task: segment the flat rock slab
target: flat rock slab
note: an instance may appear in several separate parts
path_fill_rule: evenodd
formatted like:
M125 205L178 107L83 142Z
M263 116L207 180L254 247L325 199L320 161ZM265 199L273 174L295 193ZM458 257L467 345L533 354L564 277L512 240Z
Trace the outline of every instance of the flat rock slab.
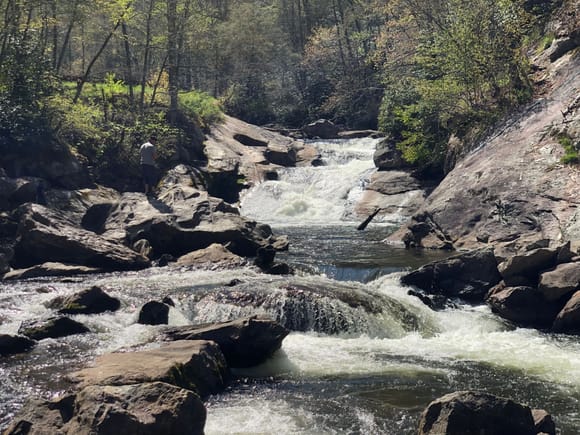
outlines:
M189 389L196 392L202 397L219 392L225 387L229 377L229 371L224 357L218 345L214 342L201 340L191 341L182 340L165 344L155 349L133 352L104 354L96 359L94 366L74 373L70 376L73 381L79 382L81 387L92 385L126 385L158 381Z

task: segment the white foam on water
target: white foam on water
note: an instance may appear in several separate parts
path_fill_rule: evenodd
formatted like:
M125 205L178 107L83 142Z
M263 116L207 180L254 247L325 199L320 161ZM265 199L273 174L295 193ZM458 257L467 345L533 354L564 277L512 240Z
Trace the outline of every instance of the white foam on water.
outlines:
M241 213L245 216L273 225L334 225L357 220L353 213L353 208L362 193L371 173L376 170L372 158L378 139L358 139L317 142L312 143L321 153L325 165L316 167L304 167L281 170L279 180L263 182L246 193L241 202Z

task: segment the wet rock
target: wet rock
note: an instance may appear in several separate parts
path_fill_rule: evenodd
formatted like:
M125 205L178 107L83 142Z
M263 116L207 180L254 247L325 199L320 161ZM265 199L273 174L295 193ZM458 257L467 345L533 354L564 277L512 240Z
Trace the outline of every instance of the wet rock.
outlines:
M51 401L34 400L27 403L4 433L8 435L61 433L71 434L75 433L116 434L120 431L129 434L139 434L198 435L203 434L206 416L205 408L199 397L192 391L161 382L153 382L122 386L89 386L74 394L67 395Z
M91 232L78 227L64 213L35 204L27 204L20 207L18 211L19 218L18 241L15 246L15 254L12 267L27 267L37 264L48 262L60 262L116 270L142 269L149 266L149 260L127 247L117 243L113 243Z
M19 328L18 333L34 340L41 340L47 338L57 338L71 335L87 333L91 331L86 326L79 322L64 316L58 316L45 319L24 321Z
M161 302L155 301L150 301L144 304L139 313L138 322L140 324L151 325L155 325L168 324L169 312L169 305Z
M482 249L461 254L428 264L412 272L401 277L401 282L406 285L413 285L430 294L441 294L447 297L457 297L470 301L482 301L489 290L499 282L501 278L498 271L495 257L492 249Z
M532 287L518 286L516 287L506 287L502 290L496 291L488 297L487 301L493 311L502 317L519 325L532 327L543 328L551 325L561 307L560 303L547 301L539 290Z
M76 397L74 415L66 426L67 433L79 433L118 434L120 429L126 434L156 434L179 435L183 434L202 435L206 418L206 410L200 398L192 391L161 382L152 382L133 385L119 386L89 386L80 391Z
M74 411L74 407L75 395L69 394L50 401L35 399L30 399L19 412L10 425L3 434L8 435L41 434L62 433L66 433L63 429L64 425L72 418Z
M249 367L257 365L265 361L276 351L281 347L283 339L288 335L290 331L271 319L263 317L253 316L232 321L207 325L186 326L167 330L164 334L167 340L210 340L217 343L222 351L229 366L233 368L238 367Z
M546 410L540 409L532 409L532 416L533 416L536 433L539 434L556 435L556 426L554 421L552 417Z
M4 280L13 280L33 278L47 276L57 277L98 273L103 271L101 269L97 268L73 264L66 264L54 262L47 262L27 268L13 270L7 273L3 277Z
M538 288L547 301L555 301L566 295L568 295L580 288L580 263L575 262L573 263L566 263L558 265L554 270L548 271L541 274Z
M229 372L223 355L218 345L214 342L198 340L183 340L163 344L157 348L135 352L112 353L103 355L97 358L93 366L71 374L71 379L80 383L81 388L91 385L126 385L150 382L164 382L194 391L203 398L223 390L229 379Z
M244 264L245 260L241 257L230 252L227 248L220 244L215 243L206 248L198 250L184 255L178 258L176 262L178 266L189 266L209 264L218 264L222 266L238 266Z
M310 138L330 139L334 139L338 137L339 129L335 124L328 120L324 119L320 119L305 126L304 126L302 130L305 135Z
M537 283L539 272L549 269L555 266L558 253L558 249L540 248L517 255L512 256L505 261L499 264L498 269L501 274L502 278L508 286L520 284L523 278L533 283Z
M4 334L0 334L0 356L5 356L14 354L23 353L28 351L35 346L36 342L32 340L27 337Z
M580 335L580 291L576 291L567 302L563 309L558 314L551 329L555 332L559 332Z
M535 428L531 410L528 406L522 405L508 399L481 392L462 391L448 394L430 403L421 416L418 433L420 435L437 435L441 434L454 435L495 435L499 434L522 435L532 435L537 433Z
M109 311L117 311L120 307L120 301L116 298L110 296L99 287L95 286L64 298L60 297L48 302L46 307L58 310L61 314L97 314Z

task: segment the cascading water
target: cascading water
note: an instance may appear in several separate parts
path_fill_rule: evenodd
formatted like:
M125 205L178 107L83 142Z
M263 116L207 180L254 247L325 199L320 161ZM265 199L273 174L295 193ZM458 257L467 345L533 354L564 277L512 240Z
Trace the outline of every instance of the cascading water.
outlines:
M90 362L96 355L149 341L155 337L159 328L135 323L141 304L168 296L176 303L170 312L170 324L177 325L225 320L250 313L267 313L296 330L284 340L282 350L262 366L237 372L239 379L225 393L209 398L206 434L414 434L420 412L433 399L451 391L473 389L486 391L551 411L562 434L577 434L580 429L580 343L577 338L511 327L482 306L463 306L438 312L431 311L399 284L399 272L438 258L438 253L405 250L381 242L392 230L398 216L375 221L364 231L355 230L361 219L354 207L373 168L374 139L316 143L326 164L320 167L284 169L279 180L264 182L243 198L242 213L272 226L276 234L289 234L290 250L275 257L294 266L297 275L285 277L264 275L249 267L224 270L178 270L158 267L138 272L97 275L64 280L31 280L12 284L0 282L0 333L15 334L21 322L51 314L45 302L97 284L123 302L117 313L72 316L90 328L92 333L42 341L28 354L0 359L0 431L28 396L50 397L67 387L63 375Z

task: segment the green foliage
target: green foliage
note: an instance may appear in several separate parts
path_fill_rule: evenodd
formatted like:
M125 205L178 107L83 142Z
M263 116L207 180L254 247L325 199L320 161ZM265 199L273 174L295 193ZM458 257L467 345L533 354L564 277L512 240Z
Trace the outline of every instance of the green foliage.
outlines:
M222 120L223 118L223 113L218 100L212 97L206 93L193 90L195 91L183 92L179 93L179 107L185 114L194 119L198 119L202 127L207 127Z
M50 71L49 64L39 51L36 39L26 39L21 35L17 33L6 46L0 64L0 145L7 145L14 146L28 143L34 138L42 137L46 139L50 134L47 123L47 119L44 107L44 100L54 89L55 81Z
M561 157L561 162L565 164L576 164L580 162L579 143L574 144L573 140L568 134L564 133L560 133L557 135L557 139L560 144L564 148L565 152L564 156Z
M480 130L494 122L510 108L527 101L531 96L531 87L527 80L527 65L521 53L528 17L516 1L478 0L445 0L436 6L407 0L411 8L407 15L417 24L410 66L402 76L385 78L385 92L379 118L380 128L401 140L401 149L406 160L420 167L443 164L447 141L452 134L463 138L473 130Z

